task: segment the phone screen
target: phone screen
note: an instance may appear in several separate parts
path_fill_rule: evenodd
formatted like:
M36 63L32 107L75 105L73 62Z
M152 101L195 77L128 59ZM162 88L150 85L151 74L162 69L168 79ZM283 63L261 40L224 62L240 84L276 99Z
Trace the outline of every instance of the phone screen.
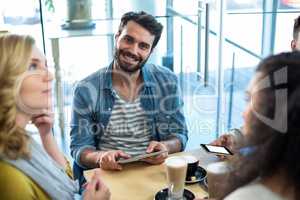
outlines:
M232 155L232 151L231 153L227 148L220 146L216 146L212 145L202 144L201 146L205 147L203 148L205 149L209 152L213 153L220 154Z

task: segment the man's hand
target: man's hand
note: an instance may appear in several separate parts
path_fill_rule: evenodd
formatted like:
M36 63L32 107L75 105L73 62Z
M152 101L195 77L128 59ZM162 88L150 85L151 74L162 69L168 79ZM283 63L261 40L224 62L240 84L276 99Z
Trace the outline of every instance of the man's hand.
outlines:
M86 200L109 200L111 195L109 190L99 177L100 177L100 175L98 171L96 170L90 182L88 183L87 184L84 194L83 199Z
M130 158L130 155L127 154L120 150L111 150L113 151L109 151L102 153L101 153L99 161L99 165L101 169L110 170L122 170L122 166L121 165L117 163L117 161L119 158L123 158L127 159Z
M163 150L168 151L168 149L166 145L164 143L155 141L151 141L146 151L146 153L150 153ZM164 153L157 156L146 158L142 160L150 164L159 164L163 163L166 158L168 157L168 153Z

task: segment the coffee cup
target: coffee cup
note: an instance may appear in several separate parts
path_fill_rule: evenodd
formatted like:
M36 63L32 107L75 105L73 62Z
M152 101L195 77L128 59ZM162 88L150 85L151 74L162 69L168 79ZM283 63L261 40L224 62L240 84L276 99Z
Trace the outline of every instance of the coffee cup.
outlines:
M207 169L207 184L208 188L209 198L220 198L220 192L223 191L223 187L225 186L225 181L224 181L229 174L230 170L230 168L227 162L217 162L208 165L206 171Z
M176 156L172 156L174 157L170 157L165 160L166 172L167 176L168 192L169 199L171 199L178 200L183 198L183 196L185 181L187 169L187 162L185 158L184 157Z
M195 177L199 162L199 160L194 156L190 155L187 155L183 157L186 159L188 165L187 168L186 181L190 181L194 179L192 178Z

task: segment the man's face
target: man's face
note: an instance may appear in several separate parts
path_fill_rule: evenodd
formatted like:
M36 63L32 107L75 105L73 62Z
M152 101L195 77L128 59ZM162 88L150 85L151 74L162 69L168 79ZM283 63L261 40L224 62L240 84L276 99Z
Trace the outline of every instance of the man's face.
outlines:
M150 55L153 42L155 38L150 32L138 24L133 21L129 21L125 27L123 28L122 32L117 34L115 38L116 40L115 54L114 56L115 60L121 69L125 72L131 73L135 72L140 69L146 62Z

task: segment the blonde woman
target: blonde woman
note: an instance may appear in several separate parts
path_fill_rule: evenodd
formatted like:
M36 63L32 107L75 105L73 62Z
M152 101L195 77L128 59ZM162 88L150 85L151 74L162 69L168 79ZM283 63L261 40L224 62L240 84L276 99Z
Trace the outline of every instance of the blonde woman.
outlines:
M36 46L34 40L29 36L24 36L9 34L0 36L0 145L0 199L37 199L41 200L48 199L72 199L76 198L78 191L78 185L76 181L72 180L71 170L67 161L63 155L59 150L52 133L53 115L51 111L51 84L53 76L47 69L46 61L44 56ZM95 173L93 179L87 186L82 199L97 199L106 200L110 198L110 193L108 189L99 178L99 174ZM30 134L25 131L25 126L31 122L37 127L43 145L37 144L32 138Z

